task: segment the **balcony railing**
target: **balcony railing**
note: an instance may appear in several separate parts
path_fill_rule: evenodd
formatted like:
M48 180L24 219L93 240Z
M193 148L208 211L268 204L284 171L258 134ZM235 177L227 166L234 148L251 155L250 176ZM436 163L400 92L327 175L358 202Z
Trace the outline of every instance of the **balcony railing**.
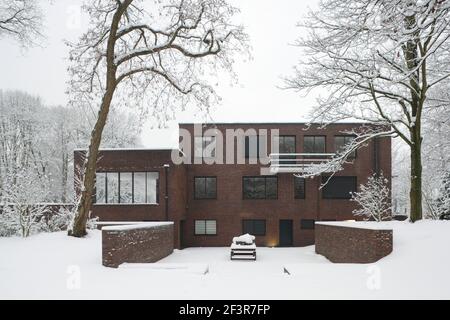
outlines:
M332 153L276 153L274 154L270 154L270 173L274 174L281 173L300 173L305 171L309 167L313 164L322 163L328 161L336 154Z

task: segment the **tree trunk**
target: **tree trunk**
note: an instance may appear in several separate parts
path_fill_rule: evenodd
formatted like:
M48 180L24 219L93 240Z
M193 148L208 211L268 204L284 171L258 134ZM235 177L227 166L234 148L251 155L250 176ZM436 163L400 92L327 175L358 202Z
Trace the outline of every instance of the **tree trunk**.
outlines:
M72 228L68 230L68 235L76 237L82 237L87 234L86 227L87 221L89 217L92 203L92 196L94 192L97 159L103 131L109 111L115 88L111 87L106 89L98 115L98 118L91 135L90 145L88 150L87 159L84 168L81 196L78 205L77 211Z
M413 133L412 140L415 144L411 148L411 175L410 198L410 220L414 222L422 219L422 169L421 150L421 146L422 140L420 134L420 130L416 129Z
M113 17L108 39L106 57L107 66L106 77L106 89L102 101L95 126L91 134L91 138L86 161L82 174L83 178L81 194L76 213L73 223L72 228L68 230L68 235L76 237L82 237L87 234L86 227L87 221L89 217L92 203L92 196L94 191L95 185L96 168L99 148L101 141L103 130L105 126L113 97L117 84L116 75L117 67L114 62L115 56L115 49L116 37L119 23L122 16L133 0L126 0L120 3Z

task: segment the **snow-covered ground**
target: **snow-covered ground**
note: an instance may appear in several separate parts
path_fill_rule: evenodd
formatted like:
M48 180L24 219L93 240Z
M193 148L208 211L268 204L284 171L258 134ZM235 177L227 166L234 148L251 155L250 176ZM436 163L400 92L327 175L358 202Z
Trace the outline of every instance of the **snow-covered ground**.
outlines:
M209 272L203 275L199 272L190 272L196 267L183 270L172 269L120 268L115 270L101 266L101 233L93 230L87 239L68 238L65 233L41 234L28 239L12 238L0 238L0 299L31 298L45 298L76 299L80 298L163 299L311 299L318 298L355 299L450 298L450 222L423 221L415 224L404 222L391 222L382 224L394 228L394 253L375 264L367 265L337 265L314 253L314 247L300 248L258 248L258 261L229 261L229 248L191 248L175 252L159 263L173 266L178 264L208 266ZM286 268L290 274L283 273Z

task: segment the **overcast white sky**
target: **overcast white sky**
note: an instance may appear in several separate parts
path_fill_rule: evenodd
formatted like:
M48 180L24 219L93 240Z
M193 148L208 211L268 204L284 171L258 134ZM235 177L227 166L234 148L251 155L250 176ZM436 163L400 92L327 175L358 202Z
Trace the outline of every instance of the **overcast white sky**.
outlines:
M298 93L277 89L282 83L280 77L289 74L301 54L300 49L290 45L300 36L300 30L295 24L305 15L309 7L315 7L317 0L300 1L296 0L231 0L242 12L238 18L242 21L250 38L253 49L253 60L249 62L237 62L235 69L239 78L239 85L232 86L227 82L219 84L219 92L223 99L222 104L212 111L213 120L219 122L253 122L270 121L291 122L304 120L308 109L314 102L313 97L302 98ZM47 38L41 47L23 51L16 44L5 39L0 39L0 89L19 89L41 96L46 104L65 104L67 100L65 93L67 76L66 69L67 48L64 44L63 39L76 41L87 22L86 18L77 14L82 0L73 0L55 1L51 6L48 0L41 0L45 12L45 34ZM180 114L168 130L157 131L149 129L153 124L147 124L143 134L143 144L150 147L166 146L168 134L174 143L177 136L176 122L203 121L202 117L189 110Z

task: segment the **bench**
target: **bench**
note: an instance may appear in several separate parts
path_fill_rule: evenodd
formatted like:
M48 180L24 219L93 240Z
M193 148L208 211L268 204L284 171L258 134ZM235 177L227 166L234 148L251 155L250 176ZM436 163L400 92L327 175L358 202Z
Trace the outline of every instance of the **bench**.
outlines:
M254 241L255 237L250 235L243 235L245 236L237 237L233 238L233 242L230 248L231 250L230 255L230 259L233 260L239 259L242 260L250 260L248 259L256 260L256 245Z

